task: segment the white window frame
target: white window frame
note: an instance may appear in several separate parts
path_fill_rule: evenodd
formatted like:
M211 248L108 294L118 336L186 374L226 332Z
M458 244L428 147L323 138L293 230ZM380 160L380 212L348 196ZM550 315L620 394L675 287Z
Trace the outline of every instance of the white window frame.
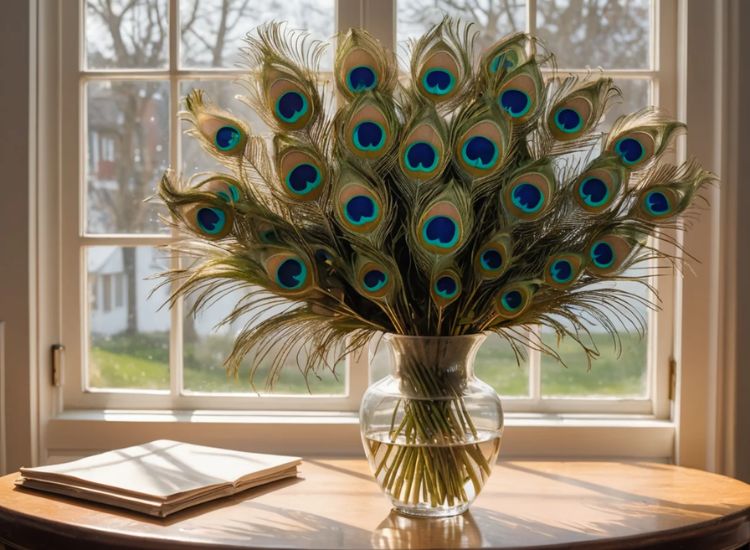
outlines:
M165 403L164 396L106 394L106 398L75 405L66 395L64 412L62 392L45 387L46 376L40 376L41 416L38 460L43 461L109 448L147 438L149 433L159 437L186 437L211 443L232 441L236 446L245 446L241 439L253 434L250 445L299 452L360 452L355 415L330 411L303 414L248 412L228 414L200 410L205 403L195 403L193 407ZM507 434L512 449L506 449L506 455L589 456L630 456L665 458L671 457L674 438L674 423L668 419L669 403L668 399L648 414L578 415L509 415ZM386 42L395 36L395 11L393 3L368 0L346 2L340 0L338 14L339 26L365 24ZM61 176L51 178L62 182L81 181L71 175L65 128L80 128L81 106L65 102L58 122L62 137L59 150L50 155L63 159ZM84 290L78 284L77 297L59 276L50 276L46 284L58 284L57 298L43 304L61 326L58 341L64 341L66 323L59 318L72 305L81 307ZM61 82L56 85L63 90L63 97L79 96L77 68L80 51L71 51L64 41L60 60L48 60L50 65L57 63ZM55 202L59 194L63 212L68 211L71 194L56 190L40 200L40 212L53 212L51 220L39 220L40 230L47 228L42 241L55 244L54 222L58 211ZM654 20L657 33L669 32L661 38L662 45L676 44L677 0L656 0L661 7L659 18ZM47 28L52 38L77 33L69 24L68 14L56 7L44 8L40 13L40 29ZM77 269L84 269L80 257L58 251L40 264L62 265L64 271L75 263ZM660 319L670 318L650 331L653 339L658 334L672 334L672 316L660 315ZM67 376L79 370L80 358L69 351ZM673 69L660 75L661 88L668 79L676 83L676 62L669 65ZM46 93L40 100L40 107L59 105L61 100ZM667 364L672 350L661 345L659 364ZM293 442L281 442L277 434L281 425ZM65 68L71 57L76 60L76 72L72 74ZM673 50L658 53L660 60L675 58ZM142 244L138 237L131 241L118 237L120 244ZM661 294L673 295L671 280ZM667 386L664 371L657 382L663 388ZM83 166L79 150L73 157L79 166ZM96 237L103 244L110 244L106 237ZM199 423L209 424L205 430L198 428ZM130 410L107 411L125 406ZM506 410L514 408L506 398ZM349 371L367 372L361 367ZM228 409L225 401L222 397L222 409ZM669 107L663 95L661 104ZM384 14L391 13L390 24ZM265 433L269 439L255 437ZM43 79L55 80L46 75Z

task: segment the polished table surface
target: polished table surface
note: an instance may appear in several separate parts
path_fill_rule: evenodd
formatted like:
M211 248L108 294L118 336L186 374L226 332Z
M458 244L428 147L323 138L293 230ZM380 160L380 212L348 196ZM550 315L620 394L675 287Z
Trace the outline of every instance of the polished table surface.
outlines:
M364 459L306 459L303 464L301 477L276 483L158 519L93 504L13 487L14 474L0 478L0 540L11 546L30 548L295 548L524 548L565 546L583 543L586 548L682 547L687 548L737 548L750 541L750 485L728 478L691 469L646 462L578 462L512 461L500 462L485 488L468 513L451 519L411 519L394 514L371 477Z

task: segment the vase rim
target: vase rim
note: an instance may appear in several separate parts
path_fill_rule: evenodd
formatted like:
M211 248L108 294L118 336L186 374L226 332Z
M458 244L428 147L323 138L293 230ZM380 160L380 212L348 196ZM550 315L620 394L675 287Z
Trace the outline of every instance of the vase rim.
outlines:
M420 340L418 341L431 340L435 341L440 340L474 340L486 338L487 334L484 332L470 334L456 335L443 335L439 336L431 335L405 335L389 332L384 334L383 338L386 340Z

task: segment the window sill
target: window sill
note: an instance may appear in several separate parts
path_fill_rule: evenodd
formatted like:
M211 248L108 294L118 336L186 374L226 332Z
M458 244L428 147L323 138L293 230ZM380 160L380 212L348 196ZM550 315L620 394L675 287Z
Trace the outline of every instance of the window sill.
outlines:
M70 410L60 414L50 421L47 440L48 462L56 462L105 450L162 438L181 440L207 445L226 446L249 451L285 453L302 455L355 456L362 453L357 414L352 412L238 411L196 410L187 411ZM675 428L672 422L641 415L561 415L508 413L506 417L506 426L501 457L588 458L638 458L668 461L673 455Z

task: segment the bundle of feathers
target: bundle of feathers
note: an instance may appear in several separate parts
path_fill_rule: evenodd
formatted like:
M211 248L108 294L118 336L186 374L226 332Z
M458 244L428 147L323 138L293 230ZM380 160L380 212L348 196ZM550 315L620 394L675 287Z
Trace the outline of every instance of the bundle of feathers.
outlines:
M225 173L197 174L187 181L169 171L162 179L158 192L185 238L172 248L193 259L189 267L169 271L165 282L174 285L172 299L191 293L194 312L226 293L242 289L245 294L225 321L245 323L225 364L235 373L246 354L253 353L251 375L264 360L273 361L270 383L294 349L306 374L366 345L377 333L442 336L493 332L508 340L518 355L529 345L559 358L527 325L542 325L578 342L591 360L599 354L587 328L596 322L615 338L622 326L642 327L644 321L629 292L597 283L620 278L632 265L666 257L654 243L683 228L685 211L701 186L714 179L693 160L678 166L659 164L660 157L683 125L649 108L618 118L606 134L596 131L610 103L620 95L611 78L542 76L540 66L554 67L554 59L529 35L517 32L475 56L471 26L447 18L410 45L409 74L399 78L397 58L364 30L352 29L338 37L333 76L336 93L328 97L318 67L325 45L275 23L264 26L247 39L246 55L252 69L244 81L248 94L238 97L252 106L274 132L271 152L265 139L195 89L184 100L191 133L226 169ZM648 284L647 273L628 277Z

